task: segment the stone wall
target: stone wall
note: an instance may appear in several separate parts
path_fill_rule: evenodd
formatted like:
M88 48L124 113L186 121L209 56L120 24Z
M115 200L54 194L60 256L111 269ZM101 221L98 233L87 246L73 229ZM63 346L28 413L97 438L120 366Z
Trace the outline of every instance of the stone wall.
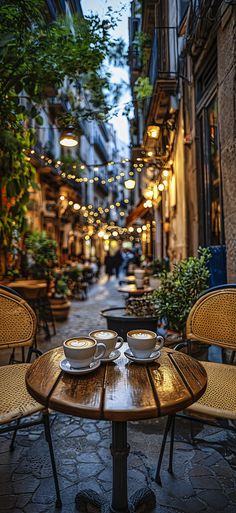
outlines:
M227 250L227 268L228 282L236 282L236 7L231 6L226 9L221 21L217 36L218 56L218 88L219 127L221 150L221 163L223 190L224 220L226 246Z

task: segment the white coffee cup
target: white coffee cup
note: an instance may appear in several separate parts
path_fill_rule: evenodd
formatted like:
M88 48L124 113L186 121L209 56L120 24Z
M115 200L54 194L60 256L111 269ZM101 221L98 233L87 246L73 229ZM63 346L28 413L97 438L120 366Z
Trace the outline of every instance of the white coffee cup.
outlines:
M74 368L81 368L88 367L94 361L101 359L104 355L106 350L106 346L102 343L97 343L96 339L86 336L81 336L77 337L71 338L64 341L63 346L65 355L70 364Z
M141 359L149 358L152 353L159 350L163 347L164 343L163 337L157 335L155 332L143 329L132 330L127 333L127 341L130 349L134 356Z
M140 280L140 278L136 278L136 285L137 289L139 289L143 288L143 281L142 277Z
M89 333L89 336L93 338L98 342L102 342L106 347L106 350L104 355L103 358L108 358L111 352L118 349L122 346L123 342L123 338L119 336L118 335L115 331L111 330L106 330L100 329L102 330L95 330Z
M145 274L145 270L143 269L135 269L134 272L135 278L138 279L143 279Z

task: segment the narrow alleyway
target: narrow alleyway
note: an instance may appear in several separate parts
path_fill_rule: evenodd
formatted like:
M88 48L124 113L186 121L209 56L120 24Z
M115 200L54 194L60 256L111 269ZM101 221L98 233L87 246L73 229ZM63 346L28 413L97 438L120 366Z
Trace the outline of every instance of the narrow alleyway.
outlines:
M165 458L162 473L162 487L156 485L153 479L163 431L165 418L151 421L130 422L128 428L128 439L131 446L131 450L128 461L129 495L138 488L148 485L155 491L157 499L156 513L214 513L219 512L236 513L236 454L232 453L233 435L222 431L196 425L197 442L195 446L190 445L189 422L177 422L177 428L174 458L174 468L179 471L172 476L167 473L167 453ZM52 413L52 433L57 463L63 505L61 513L75 513L74 498L79 488L91 488L101 493L109 499L111 490L111 457L109 448L111 440L110 426L108 422L102 421L98 422ZM48 450L41 427L36 427L27 432L18 433L15 452L9 453L9 435L1 436L0 451L0 513L55 513L54 498L54 488ZM66 323L57 323L57 335L49 341L39 340L39 347L44 351L61 344L64 339L76 334L86 334L91 330L98 327L105 327L106 323L99 313L102 308L120 305L124 301L116 289L117 283L114 277L107 283L103 277L98 284L91 286L88 301L73 301L70 316Z

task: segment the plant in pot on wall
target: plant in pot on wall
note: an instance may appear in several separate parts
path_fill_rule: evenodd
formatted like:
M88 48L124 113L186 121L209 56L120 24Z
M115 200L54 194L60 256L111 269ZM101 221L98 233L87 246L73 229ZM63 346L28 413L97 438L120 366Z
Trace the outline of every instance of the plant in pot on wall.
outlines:
M53 293L50 298L50 302L53 314L55 320L62 321L66 320L68 316L71 304L68 298L69 290L66 277L63 273L59 272L54 272L54 278L55 282L54 283Z
M171 330L178 337L185 341L185 327L188 315L192 307L202 292L208 288L210 273L207 266L208 262L211 257L210 251L206 248L199 248L198 253L198 257L191 257L174 264L173 270L169 272L165 271L161 274L160 286L152 295L152 304L154 303L158 317L167 330L167 335Z

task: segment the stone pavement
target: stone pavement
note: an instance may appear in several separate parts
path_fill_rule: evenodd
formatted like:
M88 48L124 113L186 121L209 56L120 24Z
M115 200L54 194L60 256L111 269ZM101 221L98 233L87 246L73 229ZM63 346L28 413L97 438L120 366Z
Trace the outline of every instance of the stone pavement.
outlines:
M153 513L236 513L236 462L235 439L233 434L216 428L204 427L200 424L195 424L196 442L194 446L190 444L189 421L177 421L175 450L174 455L174 476L169 475L167 471L167 453L163 463L162 478L162 486L157 486L153 479L163 431L165 419L158 419L150 421L130 422L128 426L128 438L131 448L128 463L129 495L138 488L149 484L156 493L157 505ZM111 489L111 457L109 449L111 440L110 423L103 421L98 422L66 416L55 412L51 417L52 425L52 433L57 463L63 506L60 513L75 513L74 497L80 487L91 488L109 498ZM55 513L54 498L54 490L48 448L40 425L28 431L21 431L17 436L16 446L13 453L8 452L10 435L0 436L0 513ZM65 323L57 323L57 335L49 341L39 341L39 346L43 351L61 344L64 339L76 333L84 334L93 329L105 326L105 320L99 316L99 311L106 306L118 306L122 301L114 286L116 283L114 277L108 284L104 284L104 280L90 289L88 301L82 302L77 301L73 302L69 320Z

